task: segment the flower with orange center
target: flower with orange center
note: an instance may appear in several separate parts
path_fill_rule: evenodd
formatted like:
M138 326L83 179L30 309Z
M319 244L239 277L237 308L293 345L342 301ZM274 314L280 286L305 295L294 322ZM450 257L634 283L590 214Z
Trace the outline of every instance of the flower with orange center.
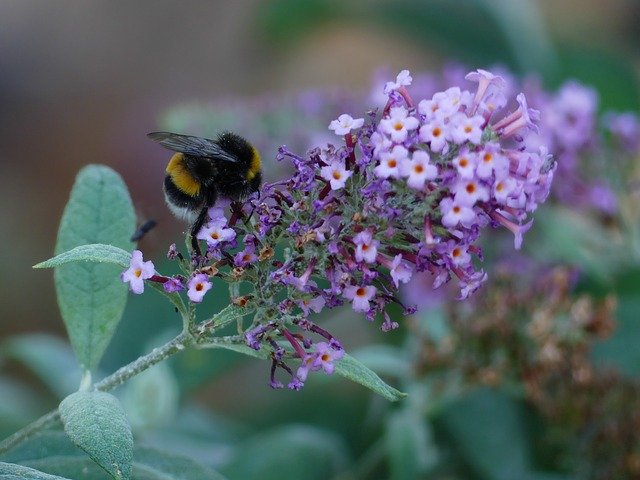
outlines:
M188 285L188 290L187 294L189 299L194 303L198 303L202 302L204 296L212 287L212 283L208 279L209 277L205 274L196 274L189 280Z
M344 187L347 180L353 173L352 171L346 169L344 162L340 161L334 161L328 165L321 168L321 177L330 183L332 190L338 190Z
M139 250L134 250L132 254L129 268L122 273L121 276L122 281L129 284L131 291L136 294L141 294L144 290L144 280L152 277L155 273L155 269L154 264L150 261L144 262L142 252Z
M352 308L358 312L367 312L370 308L370 300L375 296L377 289L373 286L358 286L350 285L344 288L343 295L348 299L352 301Z

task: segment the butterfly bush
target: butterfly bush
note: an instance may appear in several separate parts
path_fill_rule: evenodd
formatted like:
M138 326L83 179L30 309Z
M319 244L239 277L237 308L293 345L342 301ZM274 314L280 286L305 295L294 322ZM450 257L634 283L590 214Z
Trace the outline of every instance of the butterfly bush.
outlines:
M346 304L385 331L397 328L399 323L391 318L390 307L398 304L405 314L415 313L415 306L402 304L398 291L417 271L430 273L434 289L453 279L458 283L460 299L465 299L481 286L488 276L479 266L483 254L477 242L486 227L503 227L513 232L515 248L520 248L525 232L532 226L530 215L548 195L556 165L544 146L529 147L523 140L528 131L536 131L539 112L529 107L523 93L516 96L516 107L506 110L505 81L500 77L482 69L466 75L476 87L472 92L455 86L416 101L410 96L411 75L405 70L383 88L387 101L382 111L368 111L359 119L345 112L328 126L337 135L336 142L300 155L282 146L276 159L291 162L295 171L290 178L266 185L243 204L232 204L230 219L218 208L209 209L210 220L196 237L207 242L207 254L186 261L172 245L168 257L182 261L187 276L164 277L156 274L150 281L161 281L168 293L186 289L190 302L201 302L212 286L209 277L217 277L231 284L232 302L254 315L250 326L242 325L238 341L257 351L267 352L272 362L270 385L276 389L284 386L275 376L279 368L291 376L287 387L300 390L312 370L330 374L345 352L339 340L311 320L312 314ZM251 291L240 296L239 284L251 286ZM283 247L283 255L274 254Z

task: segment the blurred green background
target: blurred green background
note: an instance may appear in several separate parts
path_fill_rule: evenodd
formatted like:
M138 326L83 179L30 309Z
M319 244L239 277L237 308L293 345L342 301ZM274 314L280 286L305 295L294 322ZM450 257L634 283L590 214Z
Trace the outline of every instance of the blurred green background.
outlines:
M0 333L3 367L0 379L0 435L5 436L54 406L56 398L75 389L77 384L56 303L51 272L33 271L30 266L52 255L60 217L77 171L87 163L104 163L119 172L127 183L141 221L153 217L160 225L140 244L145 256L161 264L169 244L178 241L185 226L171 217L163 202L161 187L167 157L144 136L159 127L169 108L186 103L206 105L285 97L313 88L341 88L368 93L374 73L381 67L439 73L446 63L459 60L474 69L501 63L517 74L536 73L549 89L572 77L598 88L601 109L637 110L640 105L640 2L629 0L470 0L396 1L265 0L174 2L144 2L0 1L0 256ZM200 459L234 478L281 478L284 464L292 478L524 478L523 467L562 473L560 462L536 460L538 424L532 425L526 406L490 389L455 398L460 404L439 416L429 409L425 384L408 382L401 386L412 395L403 406L392 405L339 378L314 378L302 393L269 390L266 364L218 352L183 355L121 392L141 440ZM171 309L151 292L130 299L123 321L102 364L103 372L110 372L158 343L165 334L180 327ZM588 279L582 288L599 295L614 291L629 299L620 310L627 319L640 319L638 258L630 255L627 269L603 281ZM335 315L327 323L350 351L371 343L402 346L404 331L384 336L361 319ZM602 356L623 357L622 368L633 377L639 373L639 326L626 322L629 330L599 350ZM381 369L408 369L397 349L369 358L384 358ZM572 478L567 467L563 473L531 474L530 478ZM502 431L503 443L488 441L484 429ZM266 171L274 164L274 152L263 152ZM286 132L275 132L274 144L289 143ZM458 434L471 424L479 426L471 435ZM325 128L333 117L313 119ZM435 421L421 424L426 409ZM474 445L489 443L489 450L478 452ZM13 337L41 332L55 336Z

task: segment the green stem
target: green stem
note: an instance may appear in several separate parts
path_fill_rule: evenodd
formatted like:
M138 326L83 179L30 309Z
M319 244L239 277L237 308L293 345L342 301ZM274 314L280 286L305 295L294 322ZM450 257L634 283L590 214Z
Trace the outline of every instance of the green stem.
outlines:
M171 341L160 347L154 349L149 353L122 367L112 374L95 384L94 389L101 391L108 391L113 389L145 370L174 354L193 344L194 340L189 334L181 333ZM54 409L6 439L0 443L0 454L5 452L25 441L39 431L50 427L56 424L60 418L58 409Z

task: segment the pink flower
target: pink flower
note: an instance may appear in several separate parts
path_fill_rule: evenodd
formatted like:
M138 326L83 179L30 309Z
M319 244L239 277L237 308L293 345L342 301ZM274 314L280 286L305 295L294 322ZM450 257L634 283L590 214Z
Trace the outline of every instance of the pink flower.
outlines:
M340 349L335 349L326 342L321 342L316 345L316 353L313 365L314 369L318 369L322 368L326 374L332 374L335 367L334 362L342 358L344 354L344 350Z
M443 215L442 220L442 224L447 227L456 227L459 223L467 227L473 224L477 216L473 209L466 205L461 204L457 200L447 197L445 197L440 203L439 205Z
M411 268L407 262L403 261L401 254L397 254L391 264L390 271L391 276L395 286L399 289L399 283L408 283L412 276L413 272Z
M202 302L204 296L212 287L212 283L208 281L209 277L205 274L196 274L189 280L188 285L188 290L187 294L189 299L194 303L198 303Z
M380 243L378 240L373 239L372 234L369 230L364 230L355 236L353 240L356 245L355 259L359 262L365 261L369 263L375 262L378 247Z
M152 277L155 273L155 269L154 264L150 261L143 262L143 253L139 250L134 250L132 254L129 268L120 275L123 282L128 283L131 291L136 294L141 294L144 290L144 280Z
M358 312L367 312L370 307L369 301L375 296L377 289L373 286L355 286L351 285L344 288L344 297L352 301L352 308Z
M233 240L235 238L236 234L233 229L224 227L225 223L221 223L220 219L216 219L204 226L196 236L197 239L204 240L211 246L216 246L221 242Z

